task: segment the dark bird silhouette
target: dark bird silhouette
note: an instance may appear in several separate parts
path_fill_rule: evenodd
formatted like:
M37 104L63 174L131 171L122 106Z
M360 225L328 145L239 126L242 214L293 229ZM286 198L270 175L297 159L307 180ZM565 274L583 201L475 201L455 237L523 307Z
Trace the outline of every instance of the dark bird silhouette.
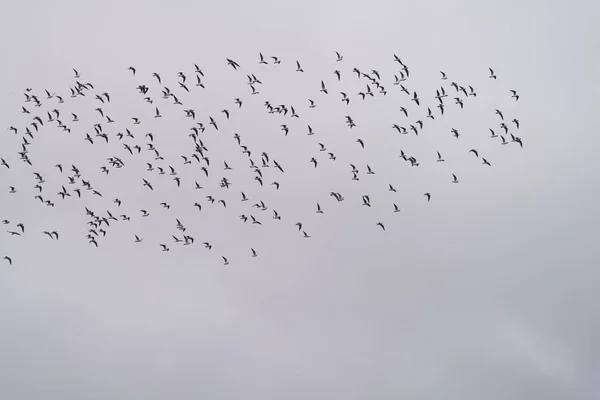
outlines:
M227 59L227 64L231 66L235 70L240 67L238 63L228 58Z

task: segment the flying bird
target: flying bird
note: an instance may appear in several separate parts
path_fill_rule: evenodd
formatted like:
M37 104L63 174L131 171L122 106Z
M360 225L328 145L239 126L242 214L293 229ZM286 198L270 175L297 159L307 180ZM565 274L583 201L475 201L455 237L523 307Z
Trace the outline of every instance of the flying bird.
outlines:
M228 58L227 59L227 64L231 66L235 70L240 67L238 63Z

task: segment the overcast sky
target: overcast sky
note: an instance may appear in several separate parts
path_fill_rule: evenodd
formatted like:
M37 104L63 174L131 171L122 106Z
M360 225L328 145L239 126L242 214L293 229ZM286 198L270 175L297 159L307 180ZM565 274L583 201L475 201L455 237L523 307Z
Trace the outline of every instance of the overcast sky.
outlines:
M171 1L21 1L2 6L0 29L2 55L0 155L12 168L0 167L0 218L26 227L21 238L0 232L0 257L10 256L14 264L0 263L0 397L4 399L332 399L597 399L600 394L599 237L598 233L600 182L597 171L600 40L597 33L600 8L591 2L438 0L411 2L300 1L217 1L213 2ZM210 178L206 180L197 162L186 165L180 155L192 156L191 125L180 108L192 108L208 129L200 136L209 150ZM33 116L57 107L70 134L47 122L28 149L32 167L19 160L22 132ZM130 215L131 222L113 222L97 248L87 243L85 208ZM260 188L232 134L238 133L257 164L264 150L286 170L263 168L265 187ZM500 132L497 107L509 121L517 117L524 147L490 138L488 127ZM137 136L122 142L144 145L150 131L165 162L157 162L149 150L130 157L114 134L127 128ZM110 92L112 103L102 105L90 94L72 99L69 90L74 84L72 67L99 93ZM418 109L393 81L400 68L393 58L396 53L411 70L406 86L420 94L423 105ZM360 100L367 82L351 72L377 70L388 94ZM84 192L78 200L66 178L73 163L104 197ZM454 104L450 81L473 86L478 96L466 98L463 111ZM176 217L197 241L192 247L174 243ZM183 186L178 189L170 176L146 171L146 162L175 168ZM269 114L262 103L293 105L300 118ZM34 199L35 171L45 178L43 195L56 203L53 209ZM399 135L391 127L394 122L407 127L418 118L426 123L418 135ZM178 95L183 107L162 98L153 71ZM449 93L445 115L440 116L434 91L443 83ZM126 167L100 172L110 156L122 157ZM100 121L110 135L109 145L94 135L93 124ZM258 53L281 58L281 65L259 65ZM25 88L32 88L44 105L23 102ZM194 62L203 69L205 90L195 86ZM155 103L147 105L135 88L146 84ZM262 81L255 96L246 83L250 72ZM179 70L187 74L190 94L177 86ZM419 168L398 158L401 150L419 159ZM238 220L241 213L256 215L262 227ZM65 98L64 105L45 97L44 88ZM206 202L206 194L227 201L227 208ZM67 185L73 196L63 201L55 194ZM99 106L116 122L112 127L94 109ZM250 206L261 199L270 207L266 212ZM233 185L228 191L217 184L226 175ZM226 65L226 56L241 64L239 72ZM61 233L58 242L40 233L45 230ZM349 130L343 116L350 114L358 126ZM359 169L360 182L352 181L351 162ZM310 238L306 240L293 224L300 221ZM333 190L346 197L340 204L328 194ZM142 177L154 183L154 193L142 186ZM363 194L370 194L372 207L361 206ZM342 90L352 98L348 107L340 101ZM209 115L217 120L219 131L207 125ZM520 101L512 99L509 89L518 90ZM157 104L164 118L152 118ZM167 243L171 251L161 253L159 243ZM304 73L296 72L295 60L300 60ZM428 105L437 119L425 118ZM460 131L460 139L452 138L450 128ZM330 93L319 93L321 79ZM291 127L286 138L278 125ZM197 242L212 242L210 252ZM251 199L241 203L240 189ZM499 79L488 79L491 66ZM447 161L437 164L437 150ZM317 133L306 136L308 123ZM20 113L24 103L33 114ZM272 220L273 208L283 220ZM19 126L19 136L6 129ZM202 202L200 214L191 204ZM194 180L206 187L193 190ZM316 215L316 201L325 212ZM345 57L336 63L335 50ZM94 145L83 140L90 132ZM64 175L53 165L63 163ZM223 160L234 170L223 171ZM112 199L124 201L118 210ZM393 214L393 202L403 211ZM367 163L376 174L366 175ZM145 240L134 244L135 233ZM341 70L340 83L332 73ZM409 119L398 110L407 107ZM479 159L467 150L478 149ZM308 160L318 158L317 169Z

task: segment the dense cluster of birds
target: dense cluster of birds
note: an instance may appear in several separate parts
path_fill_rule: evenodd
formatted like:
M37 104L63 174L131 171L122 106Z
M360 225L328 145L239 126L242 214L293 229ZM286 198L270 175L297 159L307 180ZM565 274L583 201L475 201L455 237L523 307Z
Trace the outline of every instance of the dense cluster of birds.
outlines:
M235 168L225 160L220 168L209 157L209 149L202 139L206 130L227 131L227 121L248 101L257 101L261 80L251 71L247 72L249 95L242 101L243 96L232 99L231 110L223 108L219 116L208 116L201 123L195 110L180 102L181 93L205 89L205 73L195 64L191 74L181 71L177 73L176 87L165 87L162 76L156 72L147 74L147 83L136 86L140 99L151 106L153 116L149 119L134 117L127 121L118 121L123 129L111 128L117 124L109 115L111 95L88 82L74 68L72 86L63 95L46 90L42 93L26 88L21 111L29 120L21 126L8 126L8 130L22 139L17 156L3 154L0 158L0 183L3 175L10 173L13 163L17 160L29 166L38 203L52 210L57 202L77 200L88 219L85 236L90 245L97 248L113 227L137 217L144 218L151 216L152 209L126 209L123 201L97 188L77 166L58 163L54 166L64 180L48 183L29 157L29 148L43 131L53 132L58 129L72 134L72 140L84 140L95 147L104 143L120 143L121 154L109 156L100 170L105 174L135 162L145 164L147 175L138 179L140 187L152 193L157 185L166 185L164 176L170 177L175 187L187 186L199 191L204 189L209 177L224 171L218 182L223 192L231 190L231 178L226 175ZM452 81L440 70L440 84L434 94L418 93L415 88L410 88L410 70L395 53L390 61L397 64L397 72L384 79L378 70L343 69L344 57L335 51L335 63L341 66L332 71L334 83L346 79L356 79L364 82L361 90L354 94L339 91L340 101L347 105L354 101L388 95L388 83L406 100L398 109L406 122L389 124L400 135L419 135L427 120L441 118L448 106L462 109L478 95L473 86ZM174 166L176 161L169 163L161 154L150 128L153 119L162 118L162 107L170 113L181 111L183 117L189 119L190 153L177 160L182 168L196 168L197 180L185 181ZM256 185L262 188L272 187L277 191L284 180L285 167L265 151L252 149L245 145L239 132L227 132L247 158ZM190 201L189 207L201 212L205 207L216 206L227 208L228 202L237 201L247 204L249 210L238 216L242 223L261 225L265 218L251 212L254 208L260 213L270 209L263 200L252 200L242 191L234 190L239 194L222 198L206 194L203 202ZM522 148L524 142L515 132L521 127L518 118L506 118L502 110L496 108L497 126L489 127L490 137L502 145L512 144ZM301 110L291 105L275 104L268 100L259 100L268 114L281 116L278 125L283 135L288 136L298 125L290 121L301 120ZM173 216L175 233L154 246L168 253L173 246L197 244L184 221ZM81 97L94 98L96 120L91 126L81 127L78 115L67 107ZM317 153L306 162L317 169L324 160L336 161L338 156L316 139L314 146ZM23 224L7 218L1 221L9 236L22 237L29 233ZM94 210L83 203L88 195L110 200L110 209ZM265 57L260 52L257 65L286 66L277 56ZM291 220L301 238L311 238L308 225L300 221ZM417 168L422 161L400 149L399 158ZM335 86L322 79L318 87L321 95L333 95ZM488 168L492 165L477 149L464 149ZM353 163L349 163L351 179L357 182L363 172ZM223 64L238 73L243 69L239 63L227 58ZM60 234L55 230L39 231L50 240L59 240ZM345 201L344 194L332 190L329 194L335 203ZM507 100L519 101L518 91L512 90L506 93ZM269 220L282 221L282 216L271 207ZM346 114L345 122L350 130L358 125L353 118ZM439 150L429 161L436 163L446 162ZM371 207L371 196L365 193L360 200L363 206ZM375 229L386 230L386 221L372 221ZM363 150L369 141L364 138L355 138L356 144ZM213 245L209 240L198 240L198 244L211 251ZM306 122L306 136L316 135L316 129ZM324 214L323 201L315 204L315 214ZM291 62L298 74L304 72L300 61ZM314 98L309 98L306 107L310 110L318 105ZM132 242L141 243L144 239L141 232L131 238ZM395 202L390 207L390 215L402 211ZM457 175L451 172L448 183L459 184ZM428 192L422 194L425 202L432 201L434 195ZM165 201L155 205L169 211L171 206ZM248 248L248 256L256 257L260 254L253 248ZM489 67L489 79L497 80L496 72ZM452 128L449 133L458 140L460 135L457 129ZM129 66L126 72L136 77L136 67ZM9 194L18 193L20 188L9 185ZM368 164L364 170L367 175L376 174ZM223 264L229 265L227 254L221 253ZM392 193L397 191L391 183L385 188ZM14 263L10 255L4 255L5 262Z

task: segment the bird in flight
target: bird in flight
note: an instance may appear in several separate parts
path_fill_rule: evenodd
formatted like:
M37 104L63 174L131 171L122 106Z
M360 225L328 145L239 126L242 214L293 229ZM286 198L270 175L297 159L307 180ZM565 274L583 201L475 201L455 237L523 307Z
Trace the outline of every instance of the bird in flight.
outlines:
M231 66L235 70L240 67L238 63L228 58L227 59L227 64Z

